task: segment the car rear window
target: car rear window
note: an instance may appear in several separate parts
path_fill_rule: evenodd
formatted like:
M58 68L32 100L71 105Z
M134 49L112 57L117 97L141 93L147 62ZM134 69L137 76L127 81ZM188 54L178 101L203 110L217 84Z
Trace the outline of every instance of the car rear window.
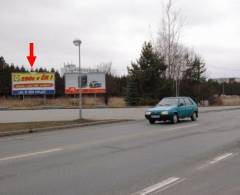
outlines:
M186 105L193 105L192 101L188 98L185 98Z

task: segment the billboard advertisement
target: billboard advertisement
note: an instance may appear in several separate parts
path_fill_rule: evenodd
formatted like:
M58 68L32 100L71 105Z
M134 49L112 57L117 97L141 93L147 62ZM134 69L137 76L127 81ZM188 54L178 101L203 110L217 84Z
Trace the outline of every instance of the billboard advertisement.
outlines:
M53 73L42 73L31 72L27 73L12 73L12 95L46 95L55 94L55 74Z
M82 73L81 76L81 92L84 94L101 94L106 93L105 77L105 73L99 72L90 72L86 73ZM79 74L77 73L66 73L65 76L65 94L77 94L80 92L79 89L80 80L79 79Z

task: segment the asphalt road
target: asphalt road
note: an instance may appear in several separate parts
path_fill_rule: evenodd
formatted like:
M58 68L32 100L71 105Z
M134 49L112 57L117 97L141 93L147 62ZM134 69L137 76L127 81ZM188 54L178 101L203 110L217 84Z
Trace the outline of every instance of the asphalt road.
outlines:
M69 120L73 120L78 118L79 109L44 109L42 110L0 110L0 123L22 122L37 121L50 121ZM132 108L113 108L91 109L83 109L83 117L89 119L96 119L100 120L109 119L133 119L135 120L144 119L143 113L149 108L145 107L134 107ZM240 109L240 106L220 106L216 107L200 107L199 110L201 112L216 110L229 109Z
M0 138L0 195L20 195L51 195L67 195L77 194L84 195L141 195L145 194L184 195L208 195L212 194L225 195L240 195L240 137L239 110L233 111L202 113L198 122L184 121L176 125L162 124L149 125L147 121L140 120L122 123L72 129L11 137Z

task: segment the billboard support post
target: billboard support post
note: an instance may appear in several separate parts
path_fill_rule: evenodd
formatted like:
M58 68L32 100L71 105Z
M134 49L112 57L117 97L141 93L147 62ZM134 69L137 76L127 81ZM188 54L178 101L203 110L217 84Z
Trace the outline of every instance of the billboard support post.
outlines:
M44 105L46 105L46 94L44 94L43 99Z
M94 93L94 98L95 106L95 108L97 103L95 102L97 101L96 98L96 93Z

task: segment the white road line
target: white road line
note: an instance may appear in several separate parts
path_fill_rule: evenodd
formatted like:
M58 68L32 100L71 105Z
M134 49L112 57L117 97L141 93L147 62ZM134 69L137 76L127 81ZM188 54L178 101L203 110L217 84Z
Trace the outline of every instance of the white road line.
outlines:
M209 164L214 164L219 162L220 161L225 160L231 157L232 155L233 157L233 153L228 153L224 154L215 158L211 161L210 160Z
M57 148L53 149L42 151L31 153L22 154L18 155L12 156L1 158L0 157L0 162L5 161L18 159L23 158L34 156L39 155L51 153L63 150L62 148Z
M186 178L182 178L184 179L181 179L175 182L164 187L160 189L153 193L157 193L162 192L168 189L169 188L170 188L186 180Z
M210 161L209 161L196 169L200 170L206 168L212 165L221 162L219 161L223 161L232 157L238 154L236 153L226 153L224 154L219 156Z
M175 177L171 177L163 181L152 186L146 188L136 193L133 194L136 195L148 195L154 192L156 192L165 189L163 190L167 189L167 187L171 185L171 186L180 182L180 181L184 181L184 179L182 179Z

